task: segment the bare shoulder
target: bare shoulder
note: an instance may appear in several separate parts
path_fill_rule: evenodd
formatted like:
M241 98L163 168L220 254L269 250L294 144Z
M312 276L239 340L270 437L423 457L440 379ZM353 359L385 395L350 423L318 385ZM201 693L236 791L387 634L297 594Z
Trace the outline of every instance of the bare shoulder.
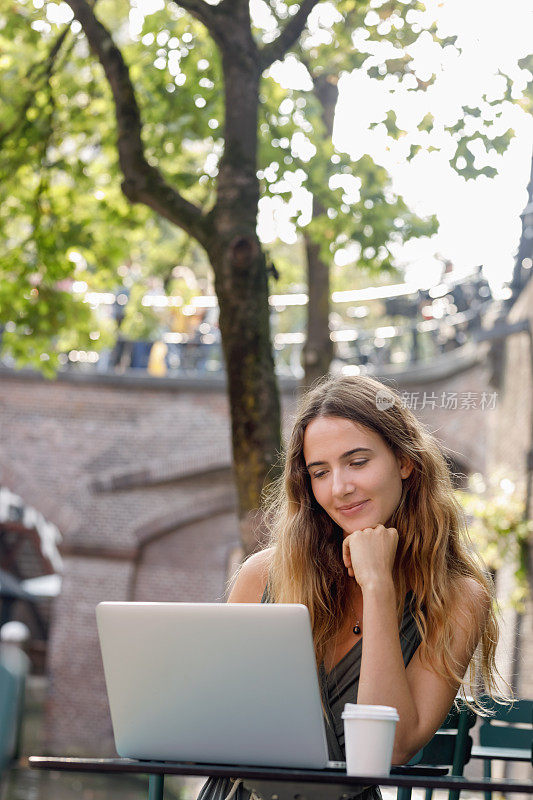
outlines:
M273 551L273 548L268 548L253 554L244 561L239 570L227 602L260 603L267 581L269 568Z

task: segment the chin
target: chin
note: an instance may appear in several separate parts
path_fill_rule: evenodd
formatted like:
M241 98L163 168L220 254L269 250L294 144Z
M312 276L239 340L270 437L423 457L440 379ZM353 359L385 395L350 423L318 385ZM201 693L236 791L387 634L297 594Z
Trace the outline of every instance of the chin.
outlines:
M347 531L343 529L344 536L350 535L352 533L357 530L363 530L366 528L376 528L379 524L383 524L385 527L389 527L389 522L381 523L379 519L372 518L366 519L362 518L357 521L350 530Z
M366 528L372 528L376 527L379 523L371 520L358 519L356 524L355 521L353 525L349 530L343 529L343 536L345 537L358 530L363 530ZM342 524L340 527L342 528Z

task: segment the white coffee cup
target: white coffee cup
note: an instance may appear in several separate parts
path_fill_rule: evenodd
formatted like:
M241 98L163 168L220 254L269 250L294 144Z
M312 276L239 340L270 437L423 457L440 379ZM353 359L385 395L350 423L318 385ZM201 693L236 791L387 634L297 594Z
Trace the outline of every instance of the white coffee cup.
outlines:
M346 703L342 715L344 725L347 774L360 776L371 775L388 775L390 771L396 724L399 718L396 708L387 706L354 704Z

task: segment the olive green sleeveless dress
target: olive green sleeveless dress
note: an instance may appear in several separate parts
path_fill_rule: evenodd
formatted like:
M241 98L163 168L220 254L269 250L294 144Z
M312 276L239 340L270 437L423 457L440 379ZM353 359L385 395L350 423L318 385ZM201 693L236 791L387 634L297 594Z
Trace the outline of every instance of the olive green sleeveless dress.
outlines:
M345 703L356 703L362 651L362 637L330 672L326 674L323 663L320 666L318 676L324 708L327 716L325 725L329 759L335 761L345 761L344 734L342 715ZM411 608L413 595L410 591L406 596L403 616L400 628L400 641L405 667L409 663L421 641ZM233 781L227 778L209 778L200 791L197 800L224 800L233 788ZM360 794L354 795L350 791L350 797L357 796L358 800L381 800L381 793L378 787L362 787ZM232 795L232 800L250 800L251 794L240 783ZM261 602L269 602L267 586L264 592Z

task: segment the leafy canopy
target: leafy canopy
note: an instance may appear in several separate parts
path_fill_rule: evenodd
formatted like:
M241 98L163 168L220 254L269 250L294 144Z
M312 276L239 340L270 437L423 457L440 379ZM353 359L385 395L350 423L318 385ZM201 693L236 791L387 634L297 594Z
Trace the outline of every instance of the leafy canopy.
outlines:
M0 226L0 321L3 325L3 346L18 363L28 363L52 372L62 351L74 347L91 349L111 341L113 322L97 323L81 292L71 292L73 280L94 290L146 283L154 276L170 287L173 267L186 260L207 276L205 253L183 233L141 205L130 205L121 193L114 111L109 87L98 62L90 55L81 27L66 4L41 0L0 0ZM259 127L259 173L263 195L283 204L296 229L307 227L328 260L345 249L357 269L383 276L394 271L393 246L413 236L432 235L437 221L419 219L391 189L386 169L363 151L354 159L333 146L325 96L335 104L339 80L357 70L388 89L392 106L382 118L370 122L376 133L408 145L407 159L433 144L432 133L440 125L455 147L450 161L465 178L494 174L494 168L483 164L475 148L502 152L513 133L497 129L502 104L517 101L516 85L531 78L526 62L514 78L502 75L502 96L481 98L477 107L462 107L455 122L443 126L431 109L431 88L439 76L425 74L417 63L416 45L429 40L442 51L442 70L457 48L454 39L442 39L420 2L341 0L316 6L300 42L289 57L303 77L297 89L285 83L276 62L262 77ZM218 50L202 25L176 4L163 0L150 4L98 0L97 11L119 45L129 68L143 119L143 140L147 157L186 198L207 210L215 200L219 158L223 150L224 115L221 66ZM252 3L253 34L263 42L272 41L299 5L293 2ZM425 92L429 106L412 131L401 130L394 106L399 92ZM314 196L324 211L311 221L309 197Z

